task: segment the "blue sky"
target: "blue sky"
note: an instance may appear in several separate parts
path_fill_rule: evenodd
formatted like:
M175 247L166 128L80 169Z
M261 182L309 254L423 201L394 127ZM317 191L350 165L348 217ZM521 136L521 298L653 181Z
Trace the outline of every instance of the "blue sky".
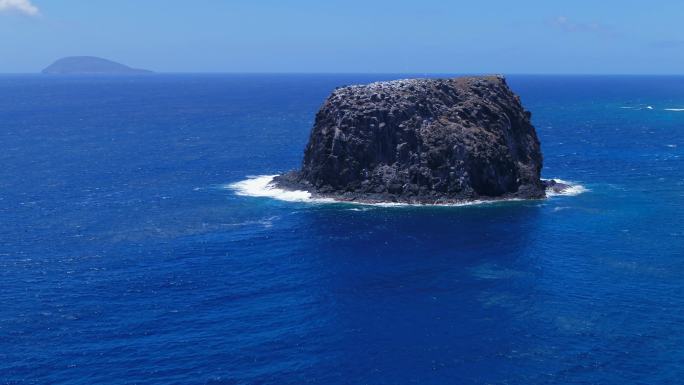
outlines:
M618 74L684 74L684 1L553 1L521 1L485 0L467 1L279 0L0 0L0 72L36 72L60 57L75 55L94 55L161 72L393 72L416 73L575 73Z

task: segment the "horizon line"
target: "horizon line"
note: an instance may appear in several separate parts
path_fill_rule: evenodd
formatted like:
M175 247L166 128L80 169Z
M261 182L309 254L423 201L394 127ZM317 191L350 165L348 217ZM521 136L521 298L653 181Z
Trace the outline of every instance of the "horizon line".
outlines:
M507 75L520 76L684 76L684 73L561 73L563 72L555 73L551 72L547 73L517 72L411 72L317 72L299 72L255 71L213 71L191 72L163 72L151 71L150 73L140 74L128 74L124 73L120 74L95 73L73 74L44 74L40 72L0 72L0 76L11 75L38 75L48 77L77 76L139 76L144 77L158 75L445 75L468 76Z

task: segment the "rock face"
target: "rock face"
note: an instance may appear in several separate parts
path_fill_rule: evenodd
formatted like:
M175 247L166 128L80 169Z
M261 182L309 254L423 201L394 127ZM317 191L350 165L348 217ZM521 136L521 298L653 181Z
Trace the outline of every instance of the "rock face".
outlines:
M90 74L111 75L134 74L148 74L152 71L132 68L125 65L97 57L83 56L61 58L43 70L42 74Z
M318 112L306 149L302 169L276 178L275 183L282 188L307 190L319 196L331 197L341 200L356 200L370 202L448 203L482 199L523 198L544 198L545 186L540 177L542 158L539 141L530 120L530 113L524 110L519 98L508 87L504 78L499 76L444 79L411 79L337 88Z

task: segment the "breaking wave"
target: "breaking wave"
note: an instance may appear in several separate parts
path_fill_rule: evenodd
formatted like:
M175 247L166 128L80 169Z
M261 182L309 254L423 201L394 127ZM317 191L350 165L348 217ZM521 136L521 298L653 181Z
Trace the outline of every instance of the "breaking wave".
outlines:
M363 202L341 201L330 198L326 198L314 197L310 192L301 190L289 190L278 188L273 184L273 180L277 175L260 175L258 176L250 176L246 179L241 181L225 185L223 187L234 191L236 195L254 197L263 197L290 202L321 203L353 204L360 205L382 207L400 207L423 206L466 206L499 203L504 200L479 200L445 204L422 204L387 202L375 203ZM584 186L559 179L555 179L557 182L569 185L570 187L561 192L554 192L550 189L546 191L548 197L561 196L573 196L581 194L588 191ZM521 201L522 199L511 198L504 201Z
M623 109L642 110L654 110L654 107L650 105L641 105L637 106L621 106L618 108Z
M558 183L565 184L569 187L560 192L556 192L551 189L547 189L547 197L562 196L574 196L579 195L588 191L590 191L582 185L577 183L563 180L556 178L552 178Z
M263 175L248 177L248 179L227 185L225 187L235 191L236 195L255 197L266 197L291 202L336 202L332 199L322 198L313 198L310 192L299 190L288 190L277 188L272 182L277 175Z
M618 107L621 109L638 110L654 110L654 107L650 105L643 105L639 106L622 106ZM677 112L684 112L684 108L663 108L662 110L664 111Z

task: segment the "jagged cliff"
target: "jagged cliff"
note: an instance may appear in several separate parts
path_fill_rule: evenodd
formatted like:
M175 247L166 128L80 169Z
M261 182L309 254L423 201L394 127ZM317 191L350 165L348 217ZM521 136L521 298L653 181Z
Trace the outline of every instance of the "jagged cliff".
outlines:
M282 188L307 190L317 195L344 200L357 200L371 202L446 203L468 200L512 198L544 198L545 186L540 177L542 158L539 142L529 114L501 76L487 76L446 79L409 79L336 88L318 112L305 153L302 169L276 178L275 183Z

